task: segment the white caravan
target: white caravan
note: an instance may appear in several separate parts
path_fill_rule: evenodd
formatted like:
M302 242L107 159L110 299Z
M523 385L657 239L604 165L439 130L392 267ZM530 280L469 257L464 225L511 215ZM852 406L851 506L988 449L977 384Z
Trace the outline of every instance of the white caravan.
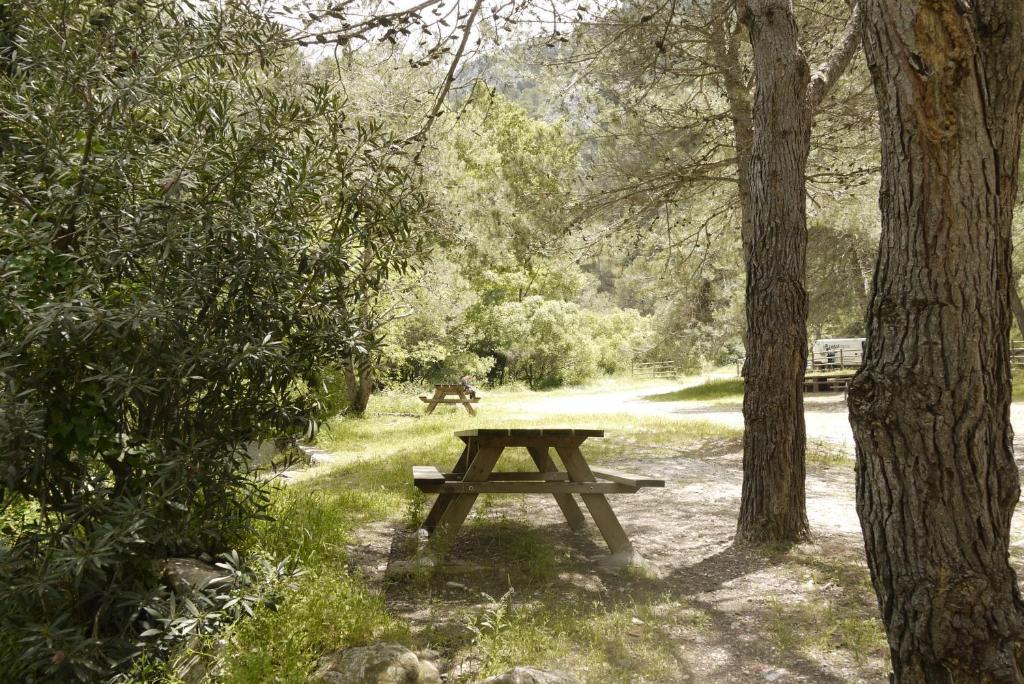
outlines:
M813 369L837 369L853 367L859 367L862 363L863 359L865 338L838 338L834 339L819 339L814 342L808 362L808 366Z

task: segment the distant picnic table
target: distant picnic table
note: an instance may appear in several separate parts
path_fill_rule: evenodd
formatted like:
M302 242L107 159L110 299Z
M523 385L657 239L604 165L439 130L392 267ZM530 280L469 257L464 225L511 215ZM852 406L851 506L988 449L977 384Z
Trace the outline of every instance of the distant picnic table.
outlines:
M614 556L627 560L633 556L633 547L607 499L606 494L632 494L645 487L664 487L664 480L602 468L592 468L587 462L580 448L587 438L604 436L603 430L537 428L533 429L478 429L455 432L465 446L452 472L443 473L433 466L413 466L414 483L422 492L439 494L423 524L436 548L448 550L479 494L549 494L554 497L571 529L580 530L584 524L584 516L572 495L579 494ZM526 447L538 472L501 472L494 469L503 451L511 447ZM566 470L561 471L550 456L553 447Z
M467 388L460 384L437 384L433 396L420 395L419 398L428 404L425 414L431 414L438 404L462 404L471 415L476 415L476 412L472 404L480 401L479 397L471 397ZM450 396L458 397L453 399L449 399Z
M804 392L844 392L848 390L850 381L854 375L850 374L846 375L825 374L821 373L815 374L807 373L804 377Z

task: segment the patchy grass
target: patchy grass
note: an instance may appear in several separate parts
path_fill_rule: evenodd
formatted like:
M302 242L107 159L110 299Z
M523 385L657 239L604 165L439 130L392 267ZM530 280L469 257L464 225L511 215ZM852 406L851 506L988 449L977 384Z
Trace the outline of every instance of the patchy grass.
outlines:
M1018 368L1013 371L1011 376L1012 388L1012 401L1020 401L1024 400L1024 368Z
M817 654L840 654L860 664L869 658L886 658L887 644L882 624L878 617L877 608L867 569L864 565L837 554L797 547L788 557L790 567L802 581L810 585L813 592L810 600L786 601L773 597L768 600L767 630L776 647L782 651L810 656Z
M220 658L221 670L220 681L241 683L274 681L303 682L323 653L347 646L365 644L375 640L408 641L408 629L386 611L381 597L371 592L360 579L350 576L340 568L317 566L307 574L283 597L279 607L259 609L253 618L238 623L230 633L225 651Z
M647 601L567 600L563 594L543 595L520 601L513 591L486 604L472 619L473 640L463 647L457 658L478 657L482 659L477 678L499 673L524 663L543 663L546 667L574 672L582 681L597 682L677 681L684 677L672 635L685 631L700 632L706 630L710 620L706 614L687 603L665 597Z
M520 409L523 393L494 393L476 418L468 415L461 407L440 407L428 417L419 414L400 415L402 406L409 406L409 398L385 394L372 403L366 418L339 418L327 423L319 438L319 444L325 449L358 457L355 467L363 477L366 468L377 469L370 461L384 459L392 463L390 484L403 482L411 489L411 465L433 465L445 470L454 464L462 445L452 432L480 427L570 427L606 430L606 438L589 438L583 448L589 459L597 463L610 457L627 455L630 450L649 457L652 447L672 447L659 453L668 456L679 455L674 449L691 449L710 440L740 438L743 431L708 421L655 416L638 416L627 413L588 415L550 413L542 417L524 416ZM501 470L533 470L532 462L523 450L511 450L502 455ZM334 474L352 473L352 469L344 468ZM382 412L381 406L398 410Z
M270 559L290 558L307 572L283 592L277 605L258 610L253 617L230 627L220 648L200 644L220 680L228 682L269 681L304 681L323 652L380 639L459 650L462 658L483 652L486 659L477 672L495 673L526 661L569 669L603 681L632 681L634 672L654 681L674 678L675 661L654 625L665 624L649 614L651 606L567 601L565 596L534 597L556 583L565 563L543 532L515 517L487 515L497 502L484 495L476 507L483 515L468 522L460 538L481 548L474 554L491 559L502 568L506 584L532 593L533 599L511 605L503 621L489 627L481 615L465 614L463 622L477 630L469 642L428 631L414 638L358 576L348 574L346 548L361 525L386 518L416 526L425 514L429 500L411 484L412 465L434 465L444 470L452 467L462 446L453 431L485 426L534 427L539 419L522 415L523 392L488 392L479 417L469 416L460 406L439 408L431 416L423 416L423 404L412 394L387 393L374 397L366 417L339 417L325 424L318 445L348 458L344 464L275 492L269 519L257 523L245 547L248 555ZM593 416L546 414L541 425L604 428L613 438L589 440L585 446L589 459L598 462L634 450L662 449L670 455L712 439L732 439L740 433L709 422L622 414ZM502 455L503 470L532 470L534 466L525 451L516 449ZM704 618L687 608L678 619L695 624ZM436 582L446 580L448 569L442 565ZM570 653L573 662L561 662Z
M432 416L423 416L423 403L408 393L375 396L366 417L333 419L320 434L319 446L347 457L344 462L275 493L271 519L257 524L246 546L248 554L278 560L288 556L308 571L280 594L277 604L228 629L222 646L205 645L217 681L305 681L323 652L381 639L441 651L442 659L456 668L447 681L468 683L522 664L569 671L585 682L693 681L692 660L680 649L717 640L717 615L703 603L697 606L673 586L653 577L623 575L605 585L580 571L582 556L553 541L528 515L534 502L529 497L481 496L456 542L459 558L486 559L478 564L442 564L431 576L388 584L389 605L407 615L426 610L434 616L426 625L397 618L361 576L348 573L346 546L364 524L387 519L413 530L423 518L431 499L411 485L412 465L434 465L446 471L454 464L462 445L452 432L475 427L589 427L606 429L607 438L587 440L583 449L593 463L624 457L639 459L704 455L722 449L736 450L742 431L710 422L667 416L544 414L541 419L522 410L531 393L489 392L476 418L459 407L440 407ZM849 662L857 653L878 654L880 628L864 568L822 558L823 552L779 550L776 563L822 590L821 599L803 603L763 602L758 627L779 648L789 652L825 651ZM811 442L807 460L828 465L848 463L830 444ZM502 456L501 470L533 470L526 451L516 449Z
M806 462L826 467L841 466L852 466L853 459L846 449L842 446L826 440L808 440L806 447Z
M382 485L392 476L385 467L367 468L367 487L333 486L322 481L309 481L275 492L268 520L261 521L253 531L245 549L252 556L277 560L288 557L306 572L284 590L273 604L260 607L251 618L237 623L227 630L223 649L209 649L219 681L239 683L261 681L303 682L320 656L327 651L380 639L407 640L407 628L388 613L380 596L372 592L361 578L348 574L345 545L352 541L353 532L361 523L391 515L393 505L401 505L405 499Z
M671 392L649 395L643 398L649 401L703 401L707 402L736 401L742 401L744 389L744 382L742 378L716 378L707 380L702 383Z

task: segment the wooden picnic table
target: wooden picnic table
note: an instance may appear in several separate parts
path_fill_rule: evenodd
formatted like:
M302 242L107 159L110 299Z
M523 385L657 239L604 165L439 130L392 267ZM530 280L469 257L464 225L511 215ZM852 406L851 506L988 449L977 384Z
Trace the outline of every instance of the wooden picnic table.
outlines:
M425 414L430 415L438 404L462 404L471 415L476 415L475 409L473 408L472 404L480 401L479 397L470 396L468 391L462 384L437 384L433 396L420 395L419 398L428 404ZM456 396L456 399L448 399L449 396Z
M573 495L579 494L614 556L627 560L633 556L633 547L606 498L606 494L633 493L644 487L664 487L663 480L601 468L591 468L579 448L588 437L603 437L603 429L478 429L455 432L465 446L452 472L444 473L431 466L413 466L414 484L422 491L438 495L423 525L436 549L448 550L479 494L548 494L553 495L571 529L580 530L584 524L584 517ZM526 447L538 472L499 472L494 469L503 451L511 447ZM551 448L555 450L565 470L560 470L551 456Z
M804 374L804 392L846 392L849 388L849 383L853 375Z

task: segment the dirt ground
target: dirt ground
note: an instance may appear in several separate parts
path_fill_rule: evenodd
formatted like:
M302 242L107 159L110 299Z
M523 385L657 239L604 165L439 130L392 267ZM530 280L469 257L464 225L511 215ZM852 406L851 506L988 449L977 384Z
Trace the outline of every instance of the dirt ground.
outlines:
M408 621L437 650L448 681L468 681L478 663L466 662L465 647L473 635L462 626L488 606L482 595L500 596L514 580L517 603L551 600L608 611L633 606L637 651L649 652L653 642L667 665L660 675L629 675L631 654L629 628L618 642L619 675L590 678L586 681L773 682L880 682L886 678L887 657L867 572L854 500L852 445L842 397L833 395L808 401L808 434L850 447L850 464L808 466L807 501L813 541L788 550L762 551L733 546L742 477L740 441L735 439L694 446L692 451L666 450L623 442L619 457L602 465L664 478L667 486L609 498L646 567L642 572L609 571L600 564L608 551L591 521L581 534L569 530L553 500L546 497L499 497L477 504L441 572L425 583L383 580L387 564L410 558L409 532L400 524L380 524L366 531L365 544L353 549L353 564L381 587L390 609ZM738 406L643 402L641 391L581 399L560 398L531 403L525 410L538 415L576 411L592 415L607 411L684 416L742 425ZM537 536L553 549L553 569L541 578L515 567L516 558L505 558L509 539L525 534ZM1014 523L1014 547L1024 549L1021 513ZM563 665L572 670L574 656L568 653Z

